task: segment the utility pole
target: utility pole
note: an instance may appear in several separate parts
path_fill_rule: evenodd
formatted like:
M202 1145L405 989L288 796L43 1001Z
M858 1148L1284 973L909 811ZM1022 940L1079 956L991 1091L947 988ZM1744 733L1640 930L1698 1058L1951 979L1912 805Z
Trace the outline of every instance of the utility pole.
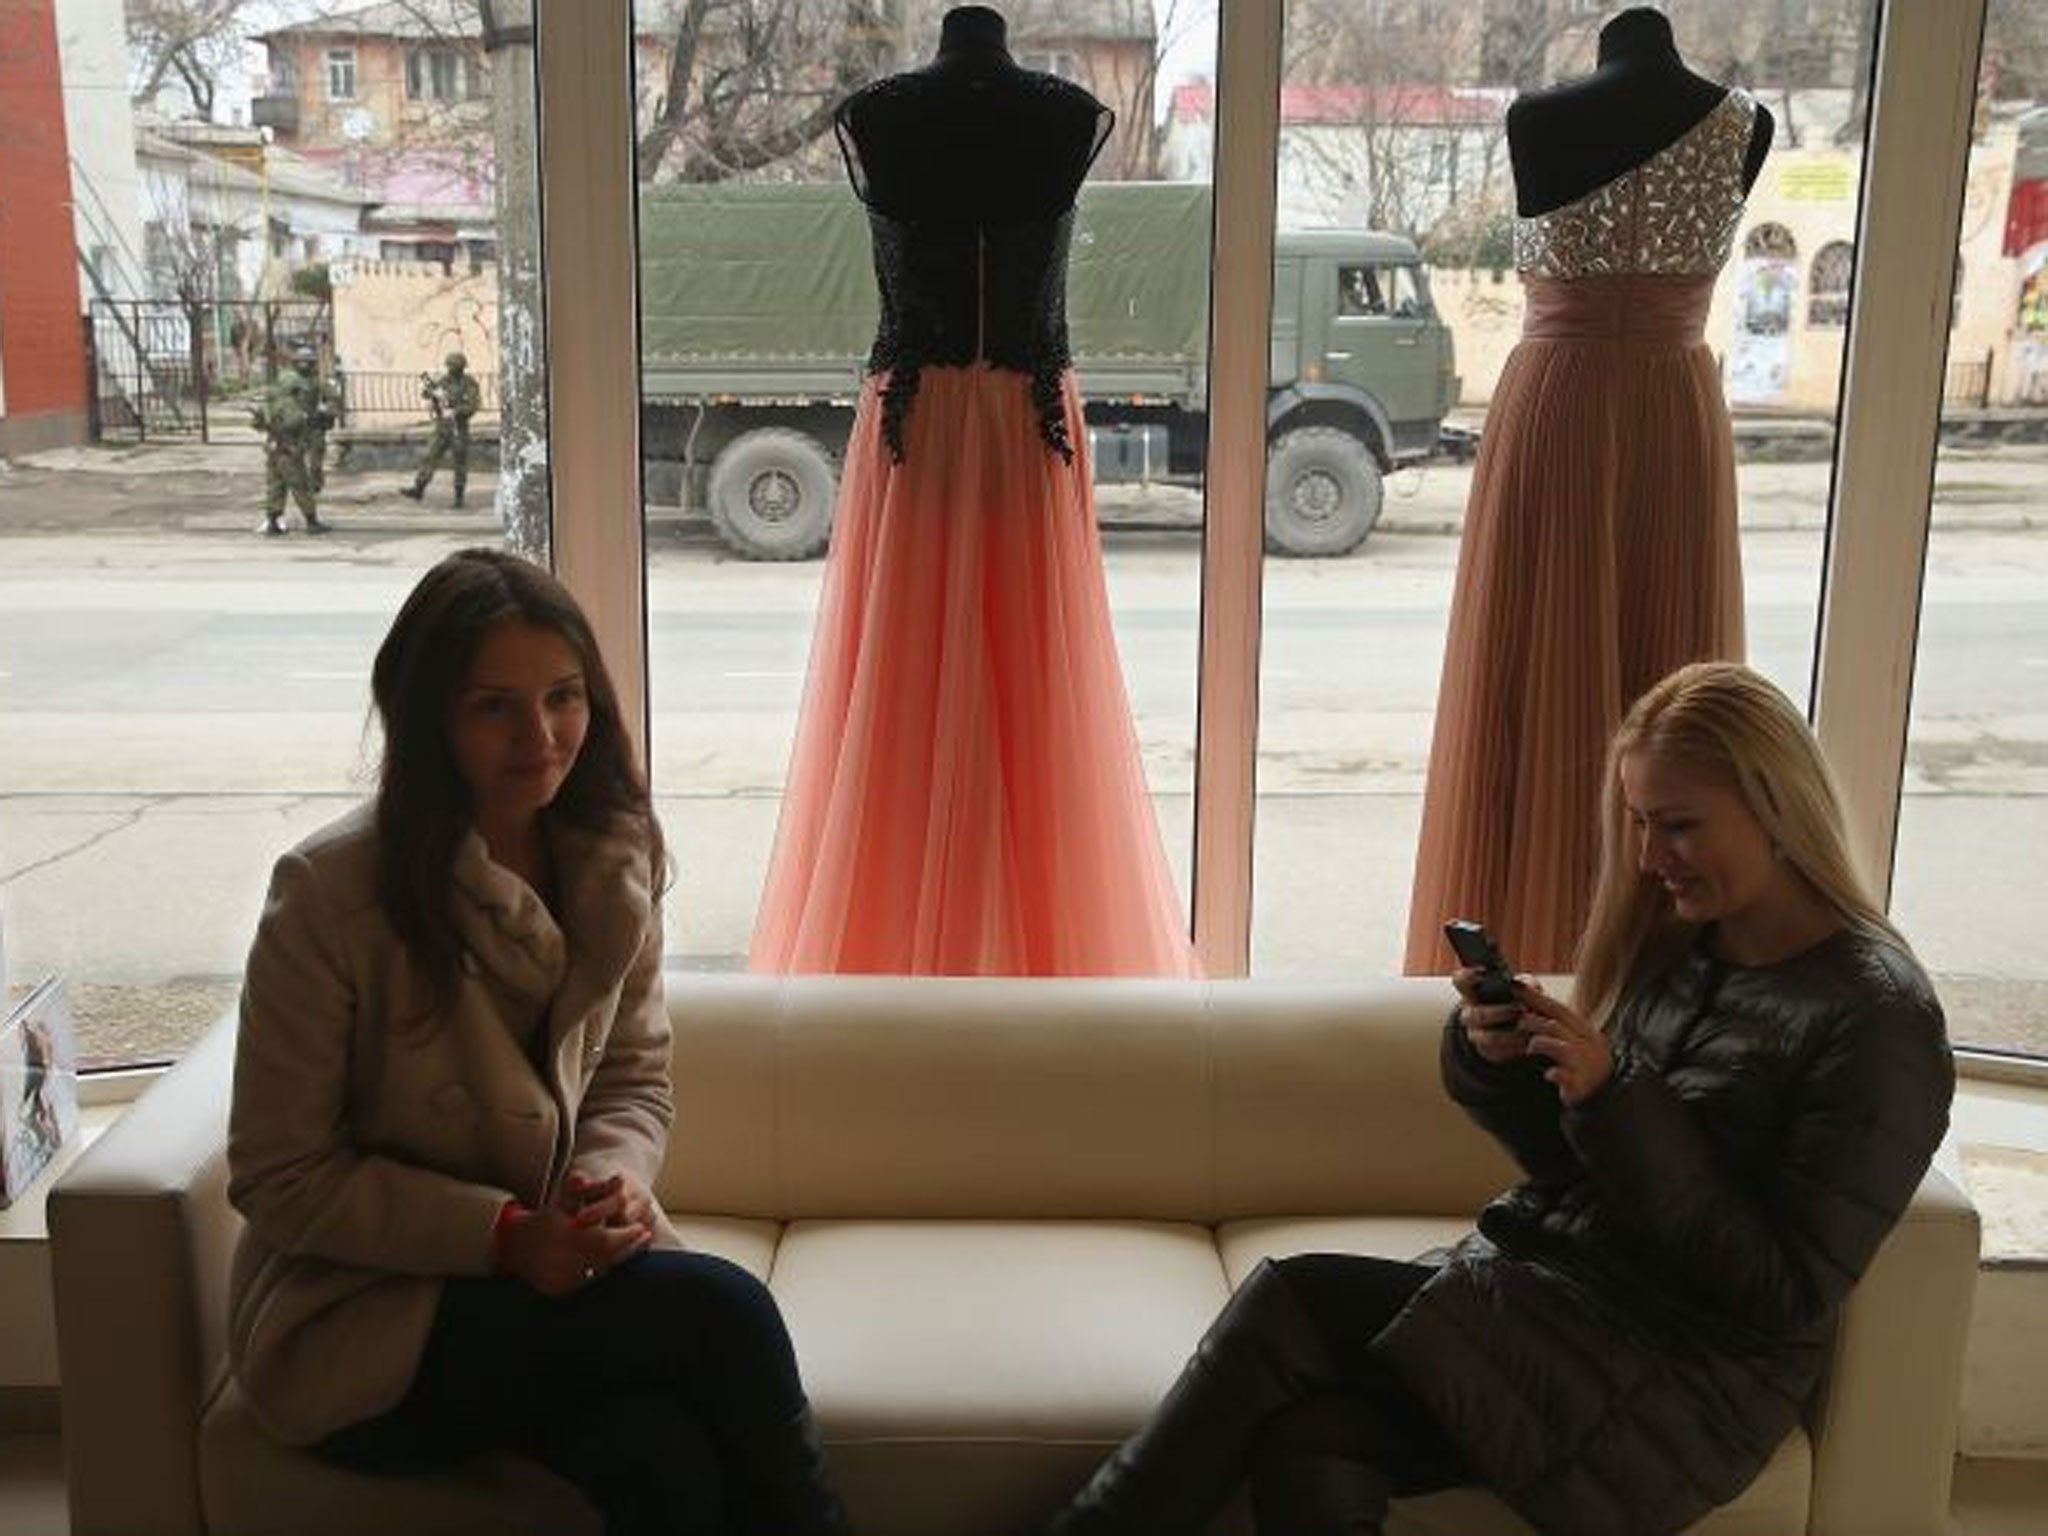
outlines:
M538 196L537 91L534 46L534 0L477 0L491 79L494 202L497 219L500 405L497 509L510 546L541 563L549 562L551 541L546 404L545 347Z

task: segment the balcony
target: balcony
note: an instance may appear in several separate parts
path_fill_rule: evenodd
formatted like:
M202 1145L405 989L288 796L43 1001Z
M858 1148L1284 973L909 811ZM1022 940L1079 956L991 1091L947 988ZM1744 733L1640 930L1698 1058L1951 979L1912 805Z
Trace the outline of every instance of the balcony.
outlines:
M282 138L296 137L299 130L299 102L295 95L266 95L253 98L251 102L251 121L254 126L270 128Z

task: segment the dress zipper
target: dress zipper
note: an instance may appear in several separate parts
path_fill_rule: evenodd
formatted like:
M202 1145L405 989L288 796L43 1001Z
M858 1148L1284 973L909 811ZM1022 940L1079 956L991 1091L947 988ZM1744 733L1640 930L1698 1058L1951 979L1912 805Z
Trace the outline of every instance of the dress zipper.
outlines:
M986 227L977 225L977 327L976 362L984 362L985 342L986 288Z

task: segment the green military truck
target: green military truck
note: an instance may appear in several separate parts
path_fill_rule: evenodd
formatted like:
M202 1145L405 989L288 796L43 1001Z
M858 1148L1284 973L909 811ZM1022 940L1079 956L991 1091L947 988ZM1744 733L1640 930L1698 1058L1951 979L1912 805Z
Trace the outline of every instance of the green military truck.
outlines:
M810 558L827 544L836 482L877 314L865 214L847 190L832 186L709 185L643 187L641 200L642 364L650 490L705 509L726 545L749 559ZM1359 545L1379 517L1385 472L1435 452L1442 419L1457 397L1451 337L1434 312L1418 249L1407 239L1364 231L1281 231L1277 239L1268 418L1267 543L1280 554L1339 555ZM1205 184L1105 183L1083 189L1072 247L1067 313L1098 484L1199 480L1206 446L1210 194Z

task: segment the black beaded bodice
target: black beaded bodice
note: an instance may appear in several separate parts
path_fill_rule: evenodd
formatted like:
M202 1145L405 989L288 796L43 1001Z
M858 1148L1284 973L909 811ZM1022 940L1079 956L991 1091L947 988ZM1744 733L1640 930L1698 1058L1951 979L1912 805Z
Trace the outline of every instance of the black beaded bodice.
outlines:
M869 208L880 309L878 330L868 361L869 372L890 374L883 392L882 434L896 463L904 460L904 424L925 366L984 364L1025 374L1044 440L1068 463L1073 456L1062 398L1061 375L1071 365L1064 298L1074 213L1000 224L901 221Z

